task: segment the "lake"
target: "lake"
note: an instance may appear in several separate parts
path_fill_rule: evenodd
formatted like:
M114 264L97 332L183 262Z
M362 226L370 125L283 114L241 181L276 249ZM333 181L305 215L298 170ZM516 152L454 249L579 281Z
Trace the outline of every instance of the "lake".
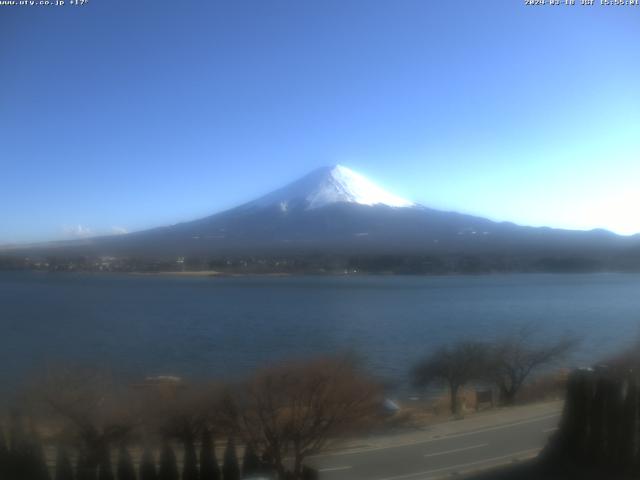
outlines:
M245 277L227 278L24 272L0 272L0 385L9 390L26 374L41 371L45 365L61 362L108 367L117 371L143 375L166 374L230 378L279 359L350 350L358 354L371 372L400 385L407 380L411 364L440 344L463 338L490 339L523 324L536 323L545 339L572 332L584 337L580 349L569 362L574 365L589 364L623 348L636 339L640 324L640 274L531 274L427 277L391 276Z

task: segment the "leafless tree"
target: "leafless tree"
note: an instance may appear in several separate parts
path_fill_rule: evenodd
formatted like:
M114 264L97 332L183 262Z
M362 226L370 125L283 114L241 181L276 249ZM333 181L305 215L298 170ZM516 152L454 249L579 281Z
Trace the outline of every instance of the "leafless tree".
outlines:
M127 407L128 402L124 398L124 392L107 372L86 368L56 368L49 371L29 392L30 403L51 421L57 421L71 440L78 445L90 468L95 468L99 462L104 460L110 445L115 442L122 442L131 432L138 421Z
M280 478L301 478L304 458L321 451L332 440L352 431L374 415L379 395L377 386L359 372L352 362L347 359L328 358L280 365L259 372L248 382L228 396L226 411L234 430L242 436L244 441L262 450L272 463ZM292 464L287 464L286 457L292 457Z
M513 404L519 391L527 379L535 370L551 365L555 362L564 358L578 345L578 338L571 336L564 336L560 339L544 343L537 342L536 327L527 325L515 333L504 337L495 342L492 346L487 378L494 381L499 390L501 403L508 405Z
M180 382L172 385L162 384L152 384L144 385L137 389L137 398L145 407L141 417L148 432L162 437L166 439L177 439L183 442L193 442L199 437L205 428L209 428L214 421L216 406L219 402L219 394L216 386L204 384Z
M414 367L412 374L415 385L424 387L434 384L444 384L449 388L451 413L455 415L459 413L458 395L460 388L471 381L482 379L486 371L489 348L485 343L473 341L464 341L450 346L444 346L438 349Z

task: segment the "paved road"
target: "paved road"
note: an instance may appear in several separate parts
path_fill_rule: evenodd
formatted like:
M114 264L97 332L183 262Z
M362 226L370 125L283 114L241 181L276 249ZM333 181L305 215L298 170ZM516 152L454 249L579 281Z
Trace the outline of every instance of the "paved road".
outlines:
M319 469L321 480L423 480L434 479L532 457L537 454L556 427L560 416L559 410L544 413L538 412L501 424L500 417L488 418L481 427L468 431L461 431L437 438L415 437L404 443L399 442L314 457L309 463Z

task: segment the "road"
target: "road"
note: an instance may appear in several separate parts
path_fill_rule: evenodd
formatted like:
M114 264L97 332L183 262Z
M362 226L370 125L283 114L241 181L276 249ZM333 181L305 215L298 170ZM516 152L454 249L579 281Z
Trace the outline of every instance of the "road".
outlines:
M411 437L407 442L397 441L343 451L314 457L309 463L320 470L320 480L430 480L468 472L532 457L538 453L557 426L560 416L559 404L552 409L528 411L524 409L517 415L488 416L465 425L460 422L448 422L453 424L461 423L443 435L435 434Z

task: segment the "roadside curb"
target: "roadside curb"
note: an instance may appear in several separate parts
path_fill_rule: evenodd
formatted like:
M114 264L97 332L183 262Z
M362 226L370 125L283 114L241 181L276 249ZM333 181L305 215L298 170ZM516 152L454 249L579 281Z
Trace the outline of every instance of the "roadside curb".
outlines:
M384 442L384 436L377 437L376 441L368 443L366 438L361 438L359 443L328 450L321 454L309 458L317 458L330 457L365 453L380 450L399 448L451 438L505 428L538 421L548 418L559 417L561 413L561 402L558 402L557 408L548 408L546 412L541 412L536 415L524 416L500 422L498 421L488 422L484 425L468 425L469 428L456 428L449 431L438 432L437 430L457 423L452 421L437 424L431 431L416 432L405 436L405 440ZM491 415L491 417L499 416L503 411ZM489 420L488 416L483 416L482 420ZM469 417L474 420L481 420L477 418Z

